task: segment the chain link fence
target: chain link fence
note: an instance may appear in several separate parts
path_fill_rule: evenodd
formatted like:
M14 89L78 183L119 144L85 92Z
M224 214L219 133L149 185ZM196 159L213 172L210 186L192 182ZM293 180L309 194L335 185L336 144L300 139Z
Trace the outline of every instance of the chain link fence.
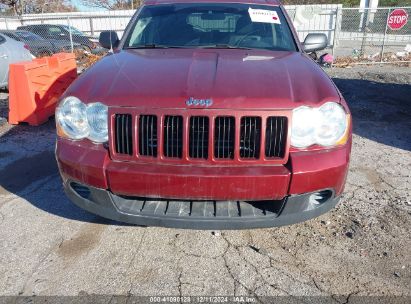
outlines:
M348 57L361 63L384 62L411 61L410 52L411 54L411 22L407 22L400 28L391 28L389 21L391 14L396 10L403 10L409 17L411 14L411 7L405 7L401 8L381 8L371 9L345 8L341 10L341 22L339 25L336 50L336 57Z
M313 32L325 33L328 37L329 45L325 52L332 53L338 62L348 61L353 64L358 63L403 62L411 62L411 22L407 22L401 29L392 29L387 25L390 15L396 8L380 8L374 9L344 8L340 5L333 4L331 5L308 5L286 6L287 11L296 28L300 40L303 41L306 35ZM103 54L104 50L98 45L98 37L101 31L110 30L117 31L120 37L136 10L120 10L118 11L106 11L42 14L25 15L19 18L15 17L0 17L0 34L7 35L24 42L35 56L48 55L60 51L85 51L90 54ZM406 14L411 15L411 7L403 7Z
M338 28L338 22L337 18L342 8L342 5L328 4L323 5L293 5L285 6L286 10L296 29L300 41L304 41L307 34L312 33L323 33L327 35L328 41L328 47L327 51L334 53L337 44L336 35Z

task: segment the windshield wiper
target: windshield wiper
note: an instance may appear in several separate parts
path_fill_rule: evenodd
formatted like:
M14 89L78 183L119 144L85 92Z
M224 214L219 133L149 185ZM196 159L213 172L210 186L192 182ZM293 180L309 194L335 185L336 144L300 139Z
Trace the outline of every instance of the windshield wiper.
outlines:
M195 46L198 48L202 48L209 49L207 48L224 49L235 49L250 50L251 48L246 47L236 46L225 44L216 44L212 45L205 45Z
M145 45L138 45L126 47L125 49L153 49L157 48L159 49L176 48L184 48L181 46L171 46L165 45L151 44L147 44Z

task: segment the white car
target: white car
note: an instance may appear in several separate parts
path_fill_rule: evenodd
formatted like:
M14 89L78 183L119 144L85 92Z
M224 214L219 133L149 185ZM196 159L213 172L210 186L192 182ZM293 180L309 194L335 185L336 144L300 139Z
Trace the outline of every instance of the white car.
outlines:
M4 35L0 34L0 88L8 87L8 83L9 65L12 63L24 61L31 61L33 57L27 48L26 48L24 43L16 41Z

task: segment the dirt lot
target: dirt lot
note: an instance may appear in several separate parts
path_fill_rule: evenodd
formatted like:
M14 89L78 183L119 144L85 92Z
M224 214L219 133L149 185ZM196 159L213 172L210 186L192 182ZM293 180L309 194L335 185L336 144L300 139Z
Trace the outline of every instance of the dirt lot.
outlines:
M89 294L122 295L250 295L264 302L264 296L286 295L299 296L333 296L326 299L341 303L352 301L358 296L409 296L401 299L406 303L411 300L411 68L373 67L328 70L350 105L354 120L354 140L351 167L346 190L341 204L332 212L308 222L288 227L245 231L196 231L135 227L104 220L82 210L70 203L63 193L53 153L55 139L53 122L37 128L22 126L11 128L0 119L0 213L0 295L85 295ZM7 94L0 94L0 115L4 118Z

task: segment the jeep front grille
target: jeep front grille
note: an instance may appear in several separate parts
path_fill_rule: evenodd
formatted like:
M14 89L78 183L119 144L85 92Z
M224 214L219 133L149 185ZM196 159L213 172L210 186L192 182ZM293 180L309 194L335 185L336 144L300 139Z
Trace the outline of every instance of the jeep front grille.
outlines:
M256 115L218 115L220 111L211 112L201 116L192 116L183 111L180 115L172 113L162 113L158 110L151 115L134 113L130 114L113 114L111 144L115 152L114 157L118 156L130 158L148 157L160 161L175 160L179 159L186 163L193 161L220 161L228 163L235 161L245 164L253 161L281 163L286 163L288 128L288 115L270 116L261 111Z

